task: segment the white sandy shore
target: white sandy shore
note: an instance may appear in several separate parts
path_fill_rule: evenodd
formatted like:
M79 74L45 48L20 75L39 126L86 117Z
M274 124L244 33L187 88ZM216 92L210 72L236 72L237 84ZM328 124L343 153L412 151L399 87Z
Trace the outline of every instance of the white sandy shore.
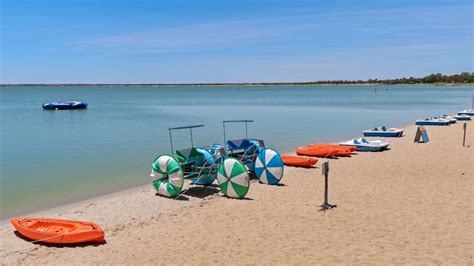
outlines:
M11 226L4 220L0 230L0 258L4 264L41 264L45 263L104 264L149 264L153 263L206 264L317 264L354 263L467 264L474 264L474 204L474 147L462 147L462 124L447 127L428 127L431 143L425 144L413 143L415 127L408 127L406 137L391 140L392 150L380 153L360 153L356 156L330 161L330 202L338 204L338 208L325 212L318 211L323 199L323 180L320 169L286 168L282 186L269 186L253 182L247 200L234 200L223 197L217 188L191 188L183 200L173 200L157 196L151 185L132 189L85 201L48 210L31 215L88 220L99 223L106 232L107 244L94 246L58 247L30 243L16 236ZM469 122L467 144L473 146L473 122Z

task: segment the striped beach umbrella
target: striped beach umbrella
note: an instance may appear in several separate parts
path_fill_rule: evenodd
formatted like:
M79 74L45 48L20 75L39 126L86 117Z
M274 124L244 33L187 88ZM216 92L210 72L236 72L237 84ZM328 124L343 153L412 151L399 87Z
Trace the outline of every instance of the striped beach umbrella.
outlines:
M153 183L153 185L159 194L163 196L174 198L178 196L181 191L183 187L184 182L184 178L183 171L180 165L176 159L169 155L159 155L154 161L152 165L152 170L151 177L158 177Z
M219 166L217 178L220 188L224 195L231 198L244 198L247 193L249 189L250 183L250 179L247 171L245 167L241 162L236 159L232 158L228 158Z
M275 185L279 183L283 175L284 167L283 161L278 153L274 149L266 148L261 151L257 157L255 164L255 173L257 177L261 182L266 184Z

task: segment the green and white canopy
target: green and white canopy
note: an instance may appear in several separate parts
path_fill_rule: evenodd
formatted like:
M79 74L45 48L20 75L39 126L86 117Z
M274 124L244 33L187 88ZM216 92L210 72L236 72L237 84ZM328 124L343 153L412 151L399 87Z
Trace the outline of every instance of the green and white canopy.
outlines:
M224 195L231 198L244 198L249 190L250 183L250 179L247 171L245 167L241 162L236 159L232 158L228 158L219 166L217 178L220 188Z
M183 187L184 179L183 171L180 165L176 159L171 156L167 155L159 155L154 161L152 165L152 170L151 177L158 177L153 183L153 185L159 194L163 196L174 198L178 196L181 191Z

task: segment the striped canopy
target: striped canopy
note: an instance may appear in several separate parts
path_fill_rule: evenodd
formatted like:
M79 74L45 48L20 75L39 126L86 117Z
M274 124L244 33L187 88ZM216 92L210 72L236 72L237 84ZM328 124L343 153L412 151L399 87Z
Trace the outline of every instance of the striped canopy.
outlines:
M220 188L224 195L231 198L244 198L249 190L250 183L250 179L247 171L244 165L236 159L232 158L228 158L219 166L217 178Z
M265 148L257 157L255 164L255 173L257 177L261 182L266 184L275 185L279 183L283 175L284 168L283 161L278 153L274 150L269 148Z

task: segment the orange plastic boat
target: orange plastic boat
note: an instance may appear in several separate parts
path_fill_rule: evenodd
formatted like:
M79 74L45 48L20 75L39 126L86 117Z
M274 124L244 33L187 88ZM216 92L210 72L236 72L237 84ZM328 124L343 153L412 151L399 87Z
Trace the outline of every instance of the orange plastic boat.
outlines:
M70 220L57 219L39 218L14 218L10 222L18 232L29 239L47 243L62 244L72 244L88 242L104 242L104 232L97 224L89 222Z
M281 155L284 165L290 166L303 167L309 167L316 164L318 160L315 158L303 157L299 156L287 155Z
M336 149L324 148L301 147L300 147L296 149L296 153L299 155L309 156L322 157L334 157L339 155L340 151Z
M324 148L322 147L328 148L341 149L345 150L348 149L352 152L354 152L358 149L357 148L356 146L343 146L336 144L332 144L318 143L316 144L308 144L307 147Z

